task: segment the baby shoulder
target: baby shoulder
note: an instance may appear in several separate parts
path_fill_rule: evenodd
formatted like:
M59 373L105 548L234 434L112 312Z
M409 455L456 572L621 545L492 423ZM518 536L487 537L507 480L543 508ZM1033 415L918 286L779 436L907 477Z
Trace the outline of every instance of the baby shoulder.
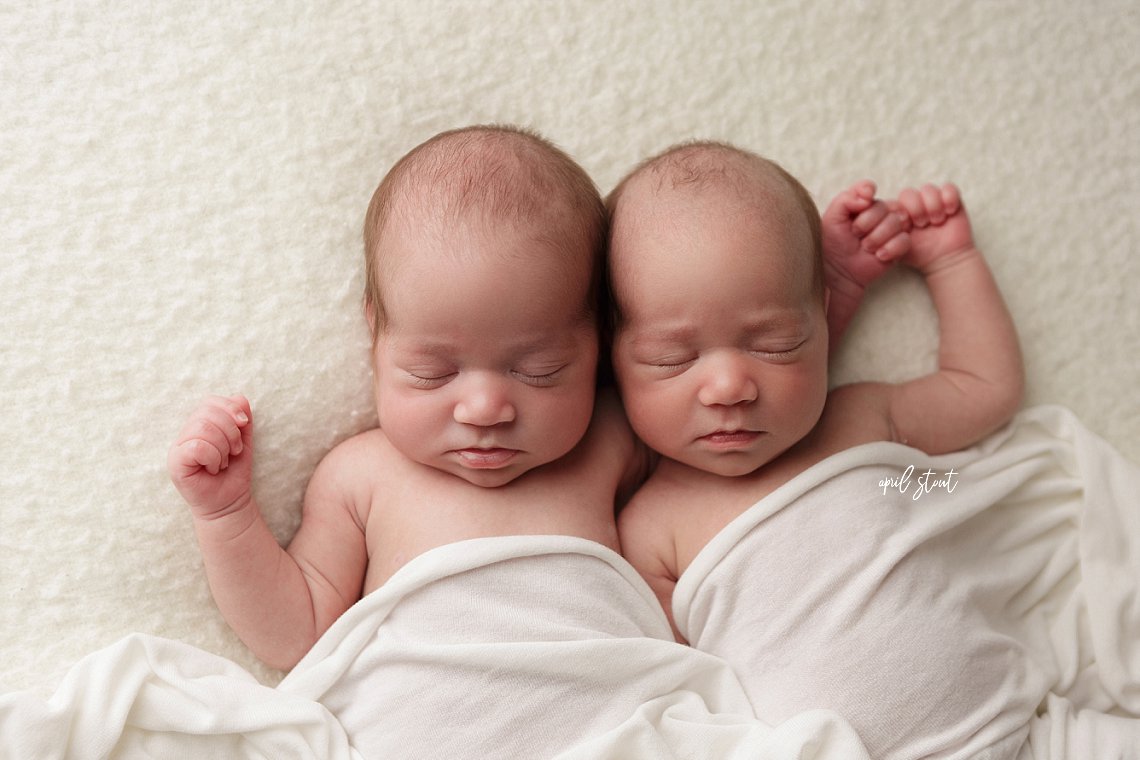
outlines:
M614 389L603 389L598 395L590 427L584 444L591 449L591 460L616 468L619 479L617 498L618 505L624 505L635 491L645 482L652 468L652 453L636 436L630 426L619 397Z
M319 463L309 483L306 502L345 502L355 504L360 509L366 509L377 486L387 474L391 473L395 451L383 433L377 428L355 435L334 446Z
M377 427L352 436L330 449L318 467L338 471L363 466L361 473L371 471L376 465L389 459L394 450L384 433Z
M631 536L648 537L661 541L671 541L675 525L678 521L682 520L687 511L684 505L669 488L661 486L660 479L651 476L632 496L618 512L618 520L619 530L623 535L628 532Z
M826 453L832 453L864 443L895 440L895 435L891 422L890 411L891 395L895 386L889 383L873 382L861 382L838 387L830 391L820 421L812 435L812 446Z
M665 571L676 566L675 518L678 514L673 500L662 497L651 481L637 491L629 501L618 513L618 528L623 554L643 575L651 574L665 576L671 574Z

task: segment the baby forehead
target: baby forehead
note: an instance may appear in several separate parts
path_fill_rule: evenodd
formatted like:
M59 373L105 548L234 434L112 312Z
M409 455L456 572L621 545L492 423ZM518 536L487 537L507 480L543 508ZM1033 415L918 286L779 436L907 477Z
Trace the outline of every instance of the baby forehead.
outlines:
M529 218L486 216L476 214L448 217L430 214L407 214L392 218L380 239L376 255L379 273L387 280L411 268L422 273L452 274L462 277L481 272L497 272L505 277L540 276L546 280L555 280L564 285L569 281L588 278L593 263L587 237L557 223Z
M392 205L380 237L385 256L406 255L409 241L416 238L448 256L470 256L476 251L513 257L525 252L530 255L576 260L590 255L591 223L563 193L551 192L525 182L506 181L500 176L497 181L485 182L469 176L458 181L453 175L447 179L406 184ZM425 245L411 246L422 251Z
M646 166L628 180L614 209L615 222L624 216L662 211L671 214L672 209L698 207L773 214L792 219L798 203L794 189L780 171L761 159L747 159L734 156L722 157L701 155L699 160L683 162L663 162Z
M376 257L377 284L389 312L413 302L423 303L423 297L437 300L435 307L462 302L481 311L526 303L542 302L548 307L581 309L593 276L592 260L585 242L564 234L553 234L549 228L515 220L490 220L473 218L418 224L412 219L394 221L382 236Z
M758 155L722 143L697 143L671 149L640 166L621 182L610 198L612 239L617 240L636 229L677 222L708 230L746 218L763 224L763 232L803 231L811 235L811 217L818 216L814 203L797 180L775 163Z
M807 219L794 203L786 204L741 197L732 191L708 192L683 188L643 194L631 198L631 202L613 220L610 251L611 267L619 270L635 261L658 267L663 257L681 263L712 265L729 254L811 260L813 248L811 231Z
M696 293L706 281L720 288L777 279L798 293L812 281L816 257L809 222L794 200L789 203L764 202L763 198L739 196L734 188L700 189L686 186L649 191L633 197L624 217L615 219L611 242L608 272L617 297L629 297L631 287L638 291L667 293L680 288L682 293Z

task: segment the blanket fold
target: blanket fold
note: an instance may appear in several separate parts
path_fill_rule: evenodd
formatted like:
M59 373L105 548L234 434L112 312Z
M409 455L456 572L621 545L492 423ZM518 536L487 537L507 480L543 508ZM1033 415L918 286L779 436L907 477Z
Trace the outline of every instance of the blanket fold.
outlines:
M484 538L441 547L402 568L379 592L348 612L280 685L281 690L321 701L339 718L356 746L369 757L410 755L413 747L446 757L864 757L860 743L840 719L819 710L775 730L756 720L738 680L720 659L673 643L668 623L648 586L619 555L593 542L568 537Z
M1140 508L1140 472L1061 409L1048 407L1024 411L1008 427L968 451L933 458L894 443L869 444L821 462L756 504L709 543L678 583L673 604L678 625L698 649L676 644L652 591L620 555L586 540L551 535L472 540L444 546L416 558L342 616L278 688L268 688L232 662L177 642L135 635L79 661L49 700L25 693L0 694L0 758L243 758L500 757L838 760L929 757L1041 760L1140 756Z
M1010 425L967 451L933 457L897 443L873 443L840 453L800 474L733 521L704 548L677 584L672 605L678 626L694 647L725 658L736 670L761 720L777 723L807 709L830 708L850 721L876 759L1007 757L1118 757L1114 754L1069 753L1062 738L1068 725L1087 743L1097 735L1102 747L1131 746L1139 757L1140 673L1140 471L1060 407L1039 407L1022 412Z
M667 621L648 586L619 555L593 542L568 537L532 536L472 540L441 547L416 558L342 616L276 689L266 688L235 664L191 647L153 637L133 636L80 662L48 702L21 693L0 696L0 758L329 758L336 760L389 757L558 758L858 760L867 756L859 739L843 720L826 711L808 711L775 727L756 720L742 686L722 660L673 642Z
M135 634L84 658L71 668L51 698L44 700L26 691L0 695L0 759L9 760L101 760L105 758L194 758L198 760L360 760L336 718L321 704L261 685L251 674L230 661L177 641Z

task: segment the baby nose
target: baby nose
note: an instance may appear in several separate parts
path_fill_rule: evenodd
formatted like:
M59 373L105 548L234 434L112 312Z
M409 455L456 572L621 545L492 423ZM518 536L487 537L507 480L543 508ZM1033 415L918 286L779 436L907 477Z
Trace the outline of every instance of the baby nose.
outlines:
M466 379L459 399L454 407L453 416L456 421L463 424L487 427L515 420L516 411L505 388L506 383L497 378L480 373Z
M746 358L732 353L726 352L716 355L706 357L698 395L699 401L706 406L721 405L728 406L756 401L758 397L758 386L749 372Z

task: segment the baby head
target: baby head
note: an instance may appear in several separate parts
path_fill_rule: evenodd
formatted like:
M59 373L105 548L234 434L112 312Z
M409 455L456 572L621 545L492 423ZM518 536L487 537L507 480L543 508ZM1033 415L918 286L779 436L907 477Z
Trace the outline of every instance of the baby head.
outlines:
M663 456L705 472L728 477L750 473L781 454L809 433L820 418L827 392L826 292L823 283L819 213L805 188L779 166L754 154L720 143L687 143L646 160L619 183L608 199L611 221L608 264L614 311L614 368L629 420L642 441Z
M515 128L478 126L441 133L415 148L397 162L374 193L365 220L366 291L365 310L373 335L374 383L380 426L391 443L409 459L486 487L500 486L569 452L584 435L592 415L598 357L597 316L607 215L597 189L586 173L567 155L536 134Z

